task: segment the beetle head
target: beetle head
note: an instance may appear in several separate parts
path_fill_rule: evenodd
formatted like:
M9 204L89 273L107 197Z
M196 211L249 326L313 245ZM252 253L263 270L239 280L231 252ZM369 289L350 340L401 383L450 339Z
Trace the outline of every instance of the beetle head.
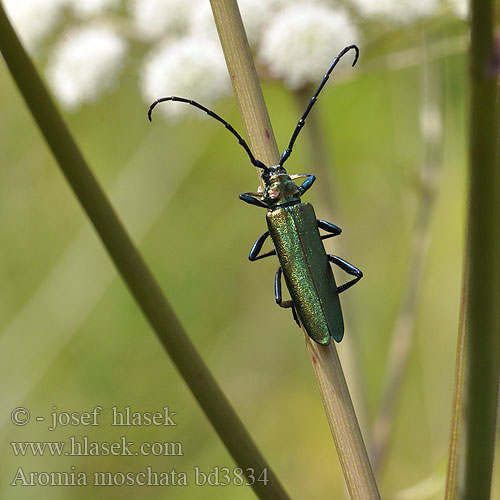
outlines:
M278 164L268 168L263 171L262 175L265 185L262 200L269 208L276 208L280 206L292 204L300 202L300 192L299 188L291 179L283 167Z

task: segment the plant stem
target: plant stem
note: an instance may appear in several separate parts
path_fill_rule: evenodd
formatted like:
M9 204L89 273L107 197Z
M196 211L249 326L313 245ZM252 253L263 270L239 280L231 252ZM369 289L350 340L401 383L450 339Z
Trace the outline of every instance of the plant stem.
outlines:
M215 22L231 80L250 148L256 158L269 166L277 164L279 160L279 153L262 92L236 0L211 0L211 4Z
M351 499L366 499L375 500L380 498L376 483L354 409L333 339L328 346L320 346L306 335L306 344L311 357L313 369L316 376L328 421L338 453L345 480Z
M465 419L464 454L461 468L464 474L459 483L459 498L480 500L490 498L497 416L500 358L500 230L500 177L498 140L500 123L497 100L497 92L499 65L499 40L494 37L495 10L493 0L471 0L470 84L469 189L468 224L467 233L468 262L465 323Z
M466 247L464 259L464 266L462 274L461 296L459 314L458 337L456 352L455 376L453 393L452 412L446 481L445 496L445 500L454 500L458 498L460 455L460 449L463 426L463 398L464 376L465 342L465 309L467 288L468 260L468 251Z
M277 478L264 460L241 421L197 352L174 313L153 276L136 249L101 188L98 184L47 91L33 64L18 39L0 2L0 48L8 67L33 116L53 153L63 173L90 219L120 274L185 381L239 467L244 468L253 468L257 478L263 469L267 469L268 485L256 481L252 486L256 494L263 499L284 499L288 498Z
M335 346L333 341L326 347L320 346L310 339L304 330L306 341L328 419L344 474L345 480L352 499L378 499L379 495L371 468ZM212 9L234 89L251 148L258 159L269 165L277 164L279 155L253 62L236 0L211 0Z

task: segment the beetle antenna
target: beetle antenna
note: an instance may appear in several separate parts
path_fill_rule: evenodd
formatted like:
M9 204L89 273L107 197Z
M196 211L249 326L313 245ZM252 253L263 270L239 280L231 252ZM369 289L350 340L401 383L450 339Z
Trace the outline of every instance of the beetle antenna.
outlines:
M328 70L324 76L319 86L310 101L305 111L299 120L293 133L289 144L287 148L281 156L279 163L281 167L291 154L294 143L300 131L304 125L306 119L309 113L316 102L319 94L328 80L334 68L343 56L353 48L355 51L355 56L352 65L353 67L356 63L359 56L359 48L355 45L351 45L346 47L336 56Z
M207 113L211 117L222 123L238 140L238 142L246 151L253 165L266 171L268 168L265 164L255 158L246 142L241 136L228 122L211 110L195 101L181 97L175 96L171 96L158 99L150 105L148 112L148 117L149 121L152 121L152 110L160 103L168 101L175 101L189 104Z

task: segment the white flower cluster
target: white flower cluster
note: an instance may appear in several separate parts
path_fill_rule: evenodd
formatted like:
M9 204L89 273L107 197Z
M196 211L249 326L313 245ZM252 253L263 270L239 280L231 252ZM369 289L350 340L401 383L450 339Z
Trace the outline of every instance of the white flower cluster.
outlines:
M225 65L222 50L218 41L209 3L201 0L134 0L131 7L131 13L134 27L139 37L145 40L158 42L145 58L143 66L139 71L140 85L144 100L149 103L162 96L177 95L200 101L208 105L230 92L230 82ZM170 103L158 109L170 117L177 117L193 111L195 109L180 103Z
M77 17L84 20L104 14L116 8L120 5L120 0L59 0L61 1L65 1Z
M77 110L82 103L93 101L103 91L112 87L123 64L127 48L127 42L116 33L112 27L104 24L98 23L75 28L65 33L59 41L54 50L46 70L47 76L53 90L63 105L69 110Z
M229 91L229 81L215 33L212 15L207 2L193 1L188 4L179 0L134 0L134 23L141 37L152 40L162 33L165 41L148 56L141 78L141 87L145 98L151 100L163 95L176 95L187 96L208 105ZM259 1L253 0L240 0L239 5L251 45L261 63L265 64L272 76L281 79L292 88L297 88L311 82L319 81L328 68L334 57L346 44L359 43L359 34L345 12L339 12L320 3L278 0ZM171 115L183 114L189 111L188 106L171 104L160 108Z
M230 84L221 49L214 43L207 42L202 44L196 38L184 38L176 42L167 41L152 51L147 58L141 72L141 86L144 99L149 104L159 97L175 95L196 100L208 105L229 92ZM192 112L200 116L200 112L185 104L175 103L170 103L159 108L162 112L171 117L177 117Z
M32 49L56 27L61 18L63 5L66 0L4 0L5 9L9 17L13 23L20 36L29 49Z
M83 19L87 19L91 17L96 17L113 8L119 6L120 0L4 0L5 7L8 14L22 38L24 43L32 50L35 50L37 46L51 31L57 27L63 16L64 9L70 10L77 17Z
M123 66L128 47L127 37L149 44L151 48L139 71L139 85L146 103L166 95L179 95L199 100L208 106L229 92L230 87L208 0L89 0L4 0L8 13L25 42L32 50L59 25L64 13L71 14L78 24L66 28L49 54L47 66L47 76L54 92L66 108L76 110L84 103L94 100L105 90L112 88ZM335 56L345 45L362 43L356 21L373 19L391 25L406 25L446 10L464 19L467 15L467 0L343 0L342 5L350 7L349 12L340 8L338 0L238 0L250 44L260 66L266 68L268 74L295 89L320 80ZM160 108L174 117L189 111L190 107L176 103Z
M56 42L49 56L46 70L46 74L49 84L63 106L69 110L77 110L84 103L93 101L103 92L111 88L116 81L125 59L128 45L125 39L117 33L111 24L100 22L97 18L119 6L121 0L5 0L7 12L24 42L31 51L36 51L44 38L52 32L59 24L65 11L74 15L77 19L86 23L75 27L71 26L65 30Z
M356 7L361 17L366 18L372 18L390 23L405 24L409 24L417 20L431 16L437 12L440 5L440 0L350 0L350 3Z
M455 14L457 16L462 19L467 19L467 18L469 14L469 0L448 0L448 3L450 7Z
M249 42L252 47L258 49L264 33L269 30L277 19L278 14L289 5L297 4L299 0L270 0L266 1L244 0L237 0L242 17Z
M131 0L128 7L134 28L139 37L147 41L154 41L166 38L173 38L185 35L189 30L189 26L192 15L200 6L200 0Z
M310 3L306 4L296 3L286 7L279 12L270 27L263 33L258 54L259 59L266 64L271 75L277 78L281 78L290 88L298 88L308 83L318 81L325 73L336 54L347 45L360 42L360 36L356 28L345 13L341 11L335 11L322 5Z

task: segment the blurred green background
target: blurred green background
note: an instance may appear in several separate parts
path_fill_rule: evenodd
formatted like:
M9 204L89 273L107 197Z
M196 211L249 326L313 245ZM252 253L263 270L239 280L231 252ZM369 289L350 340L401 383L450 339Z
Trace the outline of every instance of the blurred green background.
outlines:
M24 471L117 471L187 471L235 466L128 293L58 169L4 65L0 73L1 224L0 377L2 400L1 440L3 448L1 498L79 499L91 498L254 499L251 488L230 486L138 487L14 487L9 485L20 465ZM238 201L238 193L256 189L256 173L232 136L214 122L189 118L174 124L158 119L151 126L137 88L137 60L131 57L114 93L66 118L74 136L191 337L292 498L336 498L343 495L343 479L301 333L288 312L275 307L273 283L277 263L272 259L251 263L246 259L252 243L265 229L264 212ZM414 343L405 372L386 461L377 477L383 498L442 498L450 422L463 250L466 185L466 51L460 50L426 60L409 60L398 69L385 64L392 52L421 46L419 30L405 39L400 36L387 47L361 47L363 57L347 78L326 88L315 110L334 162L326 166L332 183L328 187L338 213L317 213L343 228L342 236L326 242L326 247L363 270L365 278L342 297L346 324L346 340L338 346L366 440L370 434L382 391L391 333L407 282L411 243L420 196L419 183L426 147L418 121L425 97L423 81L431 72L440 108L442 130L436 200L431 213L429 248L417 297ZM14 457L10 441L63 441L72 435L98 441L114 441L125 435L129 441L181 441L184 457ZM49 416L55 406L60 411L91 411L97 404L103 407L101 427L65 427L49 433L46 420L17 428L10 422L10 410L23 405L35 416ZM278 83L266 82L263 89L280 149L285 146L301 111L292 94ZM142 426L123 429L109 426L112 405L139 411L159 411L165 406L176 412L177 427ZM303 132L286 167L290 173L319 171L309 160L307 137ZM217 104L214 109L241 130L241 122L231 97ZM465 26L453 26L439 33L444 38L465 34ZM306 196L314 204L322 178L320 173L315 186ZM421 489L402 492L417 483Z

